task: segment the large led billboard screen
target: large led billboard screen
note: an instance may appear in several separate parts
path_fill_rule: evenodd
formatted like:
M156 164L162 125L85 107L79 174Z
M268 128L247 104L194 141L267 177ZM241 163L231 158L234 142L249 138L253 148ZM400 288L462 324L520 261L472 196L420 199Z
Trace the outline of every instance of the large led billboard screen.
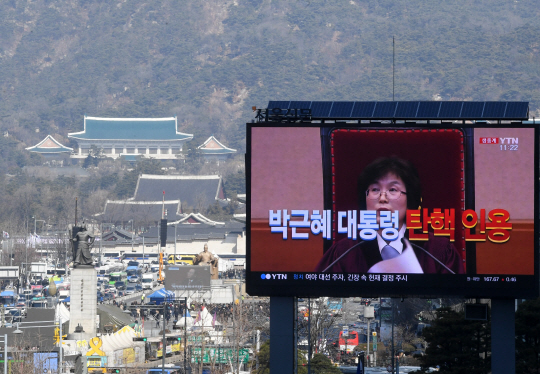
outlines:
M176 265L166 266L165 273L165 288L172 291L196 290L206 289L210 287L210 280L211 276L210 271L210 266L188 265L184 265L178 266Z
M533 297L538 296L538 219L538 134L532 125L451 124L440 124L429 127L405 127L393 124L285 124L261 122L248 124L248 218L247 289L251 295L287 296L396 296Z

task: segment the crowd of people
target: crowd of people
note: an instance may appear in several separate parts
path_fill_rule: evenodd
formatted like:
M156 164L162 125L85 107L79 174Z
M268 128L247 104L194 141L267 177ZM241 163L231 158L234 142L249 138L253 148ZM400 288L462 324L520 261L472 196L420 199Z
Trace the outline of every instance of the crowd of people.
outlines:
M233 324L234 312L239 313L241 308L244 316L263 315L270 309L267 301L243 303L213 304L204 302L193 302L188 305L188 313L195 321L198 317L198 315L205 307L211 316L215 315L215 319L222 324ZM157 328L163 323L163 304L158 305L151 303L146 303L144 298L139 301L134 301L130 303L123 301L113 301L113 305L117 306L123 310L129 310L133 318L140 321L145 321L151 319L156 322ZM184 316L185 304L182 302L166 302L165 309L165 321L168 326L171 321L174 323ZM148 308L154 304L155 308Z
M245 269L241 270L233 269L225 271L223 271L218 273L219 279L245 279Z

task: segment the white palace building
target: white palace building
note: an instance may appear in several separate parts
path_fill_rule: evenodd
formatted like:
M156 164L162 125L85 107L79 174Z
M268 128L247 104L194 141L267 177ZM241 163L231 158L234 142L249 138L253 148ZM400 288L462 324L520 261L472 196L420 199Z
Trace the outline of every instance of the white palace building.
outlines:
M92 146L103 149L103 156L114 158L124 157L129 160L137 156L159 159L175 159L182 149L183 144L191 140L194 135L177 132L177 117L159 118L110 118L90 117L84 116L84 131L68 134L68 137L77 141L78 147L71 157L76 158L86 158Z

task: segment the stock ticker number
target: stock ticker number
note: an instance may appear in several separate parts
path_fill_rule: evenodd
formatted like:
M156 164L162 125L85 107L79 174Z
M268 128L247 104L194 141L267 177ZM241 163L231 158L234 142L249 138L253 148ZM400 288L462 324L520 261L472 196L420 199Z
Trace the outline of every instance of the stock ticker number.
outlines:
M484 276L484 281L491 282L497 282L502 281L511 282L515 282L517 281L516 277L496 277L486 276L485 278Z

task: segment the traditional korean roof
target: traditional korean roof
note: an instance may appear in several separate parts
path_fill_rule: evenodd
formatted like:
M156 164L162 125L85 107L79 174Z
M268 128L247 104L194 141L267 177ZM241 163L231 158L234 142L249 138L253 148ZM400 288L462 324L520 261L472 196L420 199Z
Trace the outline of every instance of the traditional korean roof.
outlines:
M221 177L216 175L204 176L153 175L146 174L142 174L138 180L133 200L136 201L159 201L162 199L164 190L166 199L180 200L182 204L182 208L188 207L197 208L199 207L206 208L211 205L216 201L224 198Z
M186 219L183 223L176 225L176 233L179 240L191 241L194 240L222 239L231 233L240 234L245 231L245 223L241 223L236 221L231 220L223 223L215 223L211 224L207 223L189 223ZM152 227L149 231L141 235L147 238L158 238L158 227ZM175 229L174 223L167 226L167 233L168 241L174 241ZM206 221L213 222L205 217Z
M194 135L182 133L177 131L177 117L159 118L111 118L89 117L84 116L84 131L73 133L69 133L67 137L80 140L134 140L157 141L164 141L191 140Z
M244 224L246 223L246 213L240 213L236 214L236 212L233 216L233 217L235 220Z
M186 214L184 217L179 220L175 222L169 222L168 225L183 224L201 224L218 225L222 225L225 223L223 222L214 221L204 216L203 214L199 213L189 213L191 214Z
M105 219L112 222L125 221L132 219L140 220L155 221L161 219L163 203L162 201L144 201L122 200L113 201L111 200L107 200L103 215ZM176 220L181 213L180 200L165 200L165 208L167 211L167 218L170 220Z
M27 151L46 154L65 153L71 153L74 149L63 145L55 139L50 135L47 135L43 140L34 146L26 148Z
M236 153L238 151L227 147L217 140L214 136L210 136L204 143L197 148L204 155L219 155Z
M103 234L103 241L123 241L127 240L131 241L132 235L132 233L122 229L116 228L113 231L109 232Z

